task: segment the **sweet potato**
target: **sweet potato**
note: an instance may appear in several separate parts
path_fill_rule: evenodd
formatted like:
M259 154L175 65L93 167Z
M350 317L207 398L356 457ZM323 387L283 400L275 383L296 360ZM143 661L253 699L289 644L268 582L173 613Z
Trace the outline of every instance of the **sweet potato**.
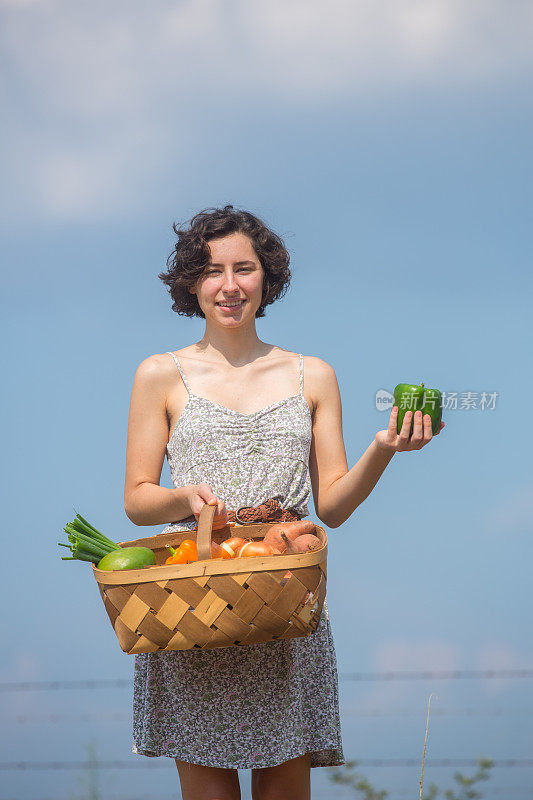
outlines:
M297 544L296 541L291 541L285 533L281 534L283 540L285 544L285 554L300 554L306 552L307 549L305 545L301 544Z
M313 551L322 547L322 543L320 539L316 536L312 534L303 534L293 541L295 545L302 545L306 547L306 551Z
M305 533L313 533L316 529L316 524L309 520L301 520L299 521L280 523L283 529L291 539L296 535L301 535Z
M290 540L284 532L281 535L285 543L285 554L299 554L312 551L320 547L321 545L319 538L311 534L305 534L298 537L293 541Z
M278 549L281 553L285 552L286 546L282 534L285 534L289 540L294 540L304 534L310 534L317 529L315 524L310 521L300 521L291 523L279 523L270 527L265 536L263 541Z

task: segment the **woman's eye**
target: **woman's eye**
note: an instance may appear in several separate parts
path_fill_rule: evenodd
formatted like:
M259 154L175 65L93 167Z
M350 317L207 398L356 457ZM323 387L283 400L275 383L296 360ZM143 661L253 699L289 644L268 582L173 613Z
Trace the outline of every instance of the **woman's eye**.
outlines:
M219 272L219 270L210 270L205 273L207 275L208 275ZM243 268L239 268L238 272L239 271L249 271L250 269L249 267L245 267Z

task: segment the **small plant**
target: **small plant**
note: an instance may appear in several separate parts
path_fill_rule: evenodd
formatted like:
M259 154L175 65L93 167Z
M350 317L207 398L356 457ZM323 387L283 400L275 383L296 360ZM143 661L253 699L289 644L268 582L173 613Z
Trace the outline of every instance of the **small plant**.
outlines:
M490 770L493 766L493 759L477 757L478 767L474 775L468 776L456 771L453 777L457 785L452 789L447 789L442 793L435 783L431 783L428 790L423 796L422 800L434 800L438 797L442 797L446 800L478 800L484 796L478 789L474 788L477 783L488 780L491 776ZM365 777L354 772L357 761L348 761L341 767L328 767L328 776L331 781L339 785L350 786L354 789L356 797L360 800L385 800L389 795L388 791L375 789Z
M101 792L100 785L101 772L100 767L100 760L97 754L97 742L93 740L85 745L85 749L87 754L86 764L77 780L78 785L82 794L70 794L69 800L103 800L104 794ZM107 774L105 779L106 793L113 784L117 785L117 776L112 773L111 775Z
M328 768L329 775L328 776L333 783L347 786L351 786L362 800L384 800L388 795L387 791L374 789L367 779L363 776L358 774L354 771L357 764L357 761L348 761L341 767L332 767Z
M82 796L71 796L71 800L100 800L101 796L99 790L99 777L97 751L96 746L96 742L92 741L86 744L87 760L87 768L80 778L78 778L78 782L82 791Z
M354 768L358 762L352 760L346 762L343 767L328 768L330 780L334 783L351 786L358 794L359 800L384 800L388 795L387 790L376 790L365 777L354 773ZM477 758L478 770L474 776L468 777L458 772L454 774L454 780L460 785L457 795L452 788L445 791L443 796L448 800L477 800L484 796L472 787L476 782L488 780L490 776L489 771L493 765L493 760L481 757ZM441 790L432 782L427 793L423 795L423 778L427 743L431 700L434 695L430 694L428 706L419 791L419 800L436 800Z
M473 776L469 777L457 771L453 776L458 785L458 789L455 791L451 789L446 790L443 795L446 800L478 800L483 797L482 793L473 787L478 781L487 781L491 777L490 770L493 766L493 760L488 758L478 757L477 761L478 765L477 771ZM433 782L430 787L430 793L423 798L423 800L434 800L439 794L439 790Z

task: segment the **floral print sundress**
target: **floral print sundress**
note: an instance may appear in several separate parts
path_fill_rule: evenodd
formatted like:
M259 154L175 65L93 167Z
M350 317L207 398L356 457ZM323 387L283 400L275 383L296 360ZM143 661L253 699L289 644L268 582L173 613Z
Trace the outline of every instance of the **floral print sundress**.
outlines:
M308 637L224 648L147 653L135 655L133 711L133 753L152 757L166 756L205 766L240 769L271 767L310 752L312 767L340 765L344 763L339 709L337 661L326 601L316 631ZM170 351L190 396L171 436L166 451L174 487L207 482L216 496L224 501L227 509L258 505L273 496L283 508L295 508L302 517L309 516L307 505L311 492L308 464L311 441L311 413L303 392L303 357L300 353L300 392L248 415L193 394L176 356ZM195 520L171 523L161 533L195 529Z

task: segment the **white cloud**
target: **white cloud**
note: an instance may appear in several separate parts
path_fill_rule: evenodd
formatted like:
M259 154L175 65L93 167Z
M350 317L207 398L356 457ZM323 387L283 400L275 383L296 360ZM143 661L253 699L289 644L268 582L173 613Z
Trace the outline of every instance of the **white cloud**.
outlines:
M260 54L270 58L268 77L280 92L297 90L314 96L341 90L364 95L376 89L395 90L424 86L436 88L474 86L529 70L533 62L531 27L533 8L529 3L507 3L497 0L481 3L465 3L460 0L384 0L377 2L366 0L334 0L327 4L305 0L273 0L267 3L243 3L247 32L251 34Z
M279 106L319 105L341 99L348 105L378 93L482 89L531 74L533 60L531 29L533 4L500 0L472 3L455 0L321 0L182 0L178 3L94 2L0 0L2 18L0 42L8 68L3 80L7 162L4 166L10 200L3 213L9 218L26 210L56 219L128 213L138 201L138 190L147 180L154 189L170 162L178 168L188 160L183 138L194 139L194 131L211 105L217 105L220 125L236 102L258 114L273 101Z

